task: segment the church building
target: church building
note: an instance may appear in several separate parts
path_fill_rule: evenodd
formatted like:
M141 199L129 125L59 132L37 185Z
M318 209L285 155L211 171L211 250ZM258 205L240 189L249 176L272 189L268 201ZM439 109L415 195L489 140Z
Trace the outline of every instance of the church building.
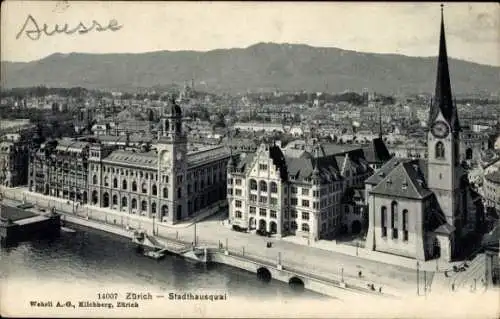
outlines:
M443 12L441 10L441 24L435 95L431 102L429 113L429 129L427 136L428 159L400 159L394 158L385 164L372 176L365 183L369 209L369 226L366 242L366 249L423 260L442 258L449 261L458 258L468 234L472 234L480 227L482 211L474 205L478 198L469 186L467 176L460 160L459 152L461 137L461 129L456 104L452 98L452 93L446 46Z

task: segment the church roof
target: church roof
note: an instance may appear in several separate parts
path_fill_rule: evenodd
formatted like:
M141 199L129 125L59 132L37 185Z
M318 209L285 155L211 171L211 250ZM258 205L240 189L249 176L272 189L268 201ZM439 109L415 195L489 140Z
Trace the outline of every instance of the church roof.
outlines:
M426 185L427 169L427 162L423 160L414 160L404 159L399 161L391 161L392 169L388 164L386 169L387 173L377 185L372 189L372 193L395 197L400 197L418 199L424 198L432 194L432 191L428 189ZM376 176L379 171L377 171Z
M365 184L376 185L382 181L394 167L400 163L403 159L393 157L388 161L381 167L371 176L367 179L365 180Z
M382 138L374 138L372 142L367 145L363 146L363 150L365 158L369 163L384 163L389 160L391 156Z
M455 133L459 132L460 128L457 109L455 104L453 103L449 69L446 45L444 21L443 13L441 7L441 24L439 48L439 53L437 65L437 75L435 91L435 95L431 105L429 116L429 123L434 123L440 112L451 127L451 131Z

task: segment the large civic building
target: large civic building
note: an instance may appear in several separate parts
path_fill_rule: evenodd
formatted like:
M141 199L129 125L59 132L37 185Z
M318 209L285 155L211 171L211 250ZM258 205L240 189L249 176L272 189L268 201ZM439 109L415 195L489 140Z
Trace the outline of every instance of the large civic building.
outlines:
M154 149L128 148L119 149L115 146L72 140L49 141L30 154L29 189L33 191L114 210L127 214L135 214L150 217L156 216L161 222L174 223L193 216L206 208L226 200L226 180L227 164L230 154L229 149L223 146L190 148L183 128L181 108L172 100L161 120L161 127Z
M363 223L362 212L351 208L344 200L348 191L363 188L365 179L372 175L373 171L362 148L328 143L298 141L291 143L283 148L275 144L262 144L255 153L242 154L233 157L228 165L228 194L229 220L231 225L246 230L273 234L278 237L294 235L307 238L312 241L327 238L331 238L343 231L359 232ZM387 148L384 153L388 155Z
M442 16L435 94L430 106L429 117L429 130L427 134L427 159L393 159L387 163L375 174L367 180L366 187L368 196L369 216L369 228L367 237L366 248L373 250L422 260L426 260L440 257L447 260L454 260L467 244L467 236L476 233L481 223L482 213L479 203L480 199L469 185L467 175L460 161L461 130L456 106L453 102L446 47L444 23Z

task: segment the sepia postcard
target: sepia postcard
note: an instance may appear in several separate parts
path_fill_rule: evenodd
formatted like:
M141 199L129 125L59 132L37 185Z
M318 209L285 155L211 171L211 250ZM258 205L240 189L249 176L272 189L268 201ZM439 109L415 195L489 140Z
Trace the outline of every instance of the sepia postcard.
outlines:
M500 209L500 5L493 3L329 2L11 1L1 3L0 178L0 317L123 318L497 318L500 314L499 221Z

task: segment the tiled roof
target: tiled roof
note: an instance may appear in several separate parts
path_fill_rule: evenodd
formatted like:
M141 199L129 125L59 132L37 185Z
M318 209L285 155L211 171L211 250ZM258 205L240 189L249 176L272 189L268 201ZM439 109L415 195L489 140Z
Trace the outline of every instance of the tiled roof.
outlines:
M86 142L72 140L64 139L58 139L57 142L56 150L65 151L77 152L81 152L84 148L90 145L90 143Z
M204 149L194 152L188 154L188 166L193 166L198 165L202 163L209 162L217 160L224 158L229 158L230 154L229 148L225 146L219 146L215 147L208 147Z
M380 183L389 173L392 169L402 161L402 159L394 157L393 157L373 174L372 176L365 180L365 184L376 185Z
M157 153L153 151L149 152L137 152L122 150L116 150L107 156L102 162L108 162L126 165L130 165L134 166L152 168L158 168L158 157Z
M433 194L426 186L426 166L424 161L414 160L404 160L396 165L397 162L394 162L394 166L382 180L373 188L372 193L387 195L388 196L421 199Z

